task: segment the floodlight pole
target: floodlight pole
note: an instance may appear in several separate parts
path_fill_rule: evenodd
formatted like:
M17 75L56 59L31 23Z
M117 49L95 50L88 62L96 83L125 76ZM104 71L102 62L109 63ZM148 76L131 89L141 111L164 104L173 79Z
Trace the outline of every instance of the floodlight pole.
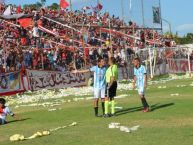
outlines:
M131 21L132 11L132 0L129 0L129 13L130 19Z
M172 35L172 31L171 24L168 20L162 18L161 17L162 21L166 22L169 26L169 30L171 36Z
M72 0L70 0L70 9L72 13Z
M144 2L145 1L141 0L142 13L142 17L143 27L145 27L145 23L144 12Z
M161 0L159 0L159 8L160 14L160 18L162 18L162 14L161 5ZM161 19L161 25L162 35L163 33L163 23Z
M121 6L122 14L123 26L124 24L124 4L123 0L121 0Z

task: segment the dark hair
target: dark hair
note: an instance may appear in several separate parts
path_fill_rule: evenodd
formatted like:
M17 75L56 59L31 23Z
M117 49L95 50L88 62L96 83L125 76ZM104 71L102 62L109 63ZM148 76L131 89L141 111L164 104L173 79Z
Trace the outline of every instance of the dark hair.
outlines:
M136 60L140 62L140 58L138 57L134 57L133 61L134 60Z
M104 59L100 56L98 59L98 63L102 61L100 60Z
M113 64L116 64L116 59L114 57L110 57L110 61L111 60Z
M4 98L0 98L0 104L1 104L5 105L6 101Z

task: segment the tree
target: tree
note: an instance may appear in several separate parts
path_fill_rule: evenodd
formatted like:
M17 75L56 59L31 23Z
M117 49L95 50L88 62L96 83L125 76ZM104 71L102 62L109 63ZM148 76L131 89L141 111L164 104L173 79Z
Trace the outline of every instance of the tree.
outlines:
M47 7L53 10L58 10L59 8L59 4L55 3L53 3L49 6Z
M176 43L176 44L180 45L187 44L192 44L193 42L193 33L188 33L185 35L180 37L179 35L178 37L178 33L174 34L170 34L170 32L166 32L164 35L165 38L173 39Z
M182 37L177 36L175 37L174 38L174 39L176 43L181 45L184 44L192 44L193 42L193 33L186 33L188 34Z
M46 0L40 0L41 5L44 6L46 2Z
M23 8L28 8L28 7L32 9L32 10L36 10L41 8L43 6L41 2L37 2L33 4L25 4L24 3Z
M29 7L30 8L33 10L37 9L37 5L35 4L27 4L23 5L23 7L24 9Z
M41 8L42 7L42 3L38 2L36 4L37 9Z

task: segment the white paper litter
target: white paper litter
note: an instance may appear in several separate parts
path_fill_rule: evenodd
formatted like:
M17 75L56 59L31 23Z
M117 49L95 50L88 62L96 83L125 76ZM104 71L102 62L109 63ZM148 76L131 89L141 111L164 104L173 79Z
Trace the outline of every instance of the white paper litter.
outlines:
M115 106L115 109L120 110L124 109L122 108L124 107Z
M179 94L177 93L173 94L169 94L172 96L179 96Z
M13 142L17 141L21 141L25 140L34 139L38 137L46 136L51 134L51 132L54 132L60 129L63 129L67 127L71 127L77 125L77 122L74 122L72 123L67 126L58 127L53 129L51 129L48 131L41 131L43 132L39 131L35 133L31 136L29 137L25 137L24 135L18 134L13 135L8 139L11 139L9 140Z
M138 130L140 126L139 125L135 126L134 126L130 128L126 126L122 126L120 123L116 123L114 122L112 123L111 123L108 125L109 129L118 129L123 132L130 133L133 131L137 131Z
M167 86L158 86L158 89L163 89L167 88Z

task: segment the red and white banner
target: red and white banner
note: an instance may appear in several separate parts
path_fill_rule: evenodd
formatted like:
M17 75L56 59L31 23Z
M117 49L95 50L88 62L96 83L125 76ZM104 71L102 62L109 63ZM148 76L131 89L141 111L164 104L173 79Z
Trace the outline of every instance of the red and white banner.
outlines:
M25 89L24 88L22 79L21 74L20 72L10 72L12 73L8 73L0 74L0 96L10 95L15 94L21 92L23 92Z
M189 72L189 64L187 59L168 59L169 71L169 73L184 73ZM193 70L193 61L190 61L190 68L192 72Z
M89 74L74 74L66 72L62 73L63 72L51 71L45 71L31 70L27 70L27 74L29 81L30 90L34 91L42 89L57 89L70 87L83 86L87 84L87 81L89 77Z

